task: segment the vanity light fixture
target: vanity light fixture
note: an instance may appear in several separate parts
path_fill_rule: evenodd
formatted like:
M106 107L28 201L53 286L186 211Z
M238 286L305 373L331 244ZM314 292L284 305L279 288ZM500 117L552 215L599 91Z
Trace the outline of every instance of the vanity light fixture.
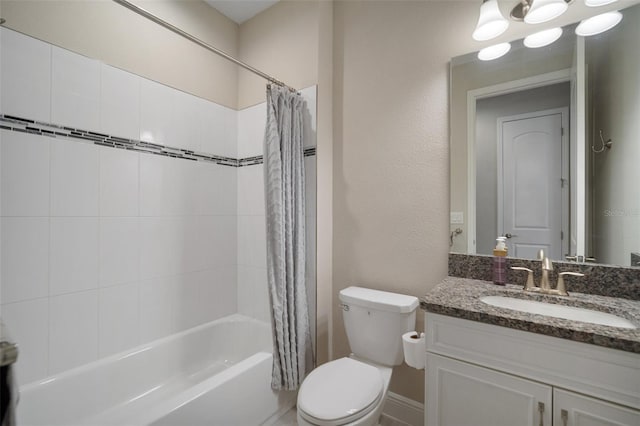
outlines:
M530 35L525 38L523 42L526 47L531 48L538 48L546 46L551 44L560 38L562 34L562 29L558 27L547 30L541 31Z
M501 13L498 6L497 0L483 0L480 10L480 13L476 27L472 35L473 39L480 41L490 40L500 35L506 31L509 25L508 21Z
M481 49L478 53L478 58L483 61L488 61L496 59L501 57L505 55L509 51L511 47L510 43L501 43Z
M616 0L585 0L585 5L589 7L597 7L606 5L618 1Z
M622 19L622 14L618 11L613 11L594 16L582 21L576 28L575 33L580 36L590 36L602 33L616 26Z

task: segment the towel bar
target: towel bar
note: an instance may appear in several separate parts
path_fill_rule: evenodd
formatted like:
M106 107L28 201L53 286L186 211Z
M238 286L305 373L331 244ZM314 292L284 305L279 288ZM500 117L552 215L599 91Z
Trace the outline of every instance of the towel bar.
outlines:
M18 348L16 344L4 341L0 342L0 367L8 366L16 362L18 355Z

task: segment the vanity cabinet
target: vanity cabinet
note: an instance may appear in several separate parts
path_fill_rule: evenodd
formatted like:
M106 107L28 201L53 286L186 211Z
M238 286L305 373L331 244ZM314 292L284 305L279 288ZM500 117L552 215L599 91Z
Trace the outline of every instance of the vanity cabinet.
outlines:
M428 403L427 410L427 425L450 426L532 426L551 425L552 387L467 363L428 353L427 358L427 386Z
M640 415L638 411L627 408L614 404L560 389L554 389L553 399L554 403L553 424L563 426L600 426L623 425L640 425Z
M435 314L427 313L425 320L427 343L425 387L426 391L425 416L427 426L529 426L550 425L557 426L640 425L640 355L562 339Z

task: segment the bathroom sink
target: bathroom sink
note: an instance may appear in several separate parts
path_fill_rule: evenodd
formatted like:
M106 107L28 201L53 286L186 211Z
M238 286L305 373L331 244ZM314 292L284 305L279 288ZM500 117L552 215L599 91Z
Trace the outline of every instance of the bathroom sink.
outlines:
M479 298L482 302L492 306L518 311L583 322L614 327L629 329L637 329L636 325L625 319L615 315L594 310L530 300L501 296L486 296Z

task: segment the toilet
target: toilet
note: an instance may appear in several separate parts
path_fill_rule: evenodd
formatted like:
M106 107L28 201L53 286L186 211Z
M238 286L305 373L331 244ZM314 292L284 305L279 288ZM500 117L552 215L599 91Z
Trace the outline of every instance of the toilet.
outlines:
M299 390L297 402L297 420L299 425L330 426L353 425L377 425L386 399L393 366L400 365L403 360L402 334L414 330L416 311L419 302L416 297L358 287L348 287L339 293L345 329L352 353L349 357L340 358L322 365L311 372L303 382Z

